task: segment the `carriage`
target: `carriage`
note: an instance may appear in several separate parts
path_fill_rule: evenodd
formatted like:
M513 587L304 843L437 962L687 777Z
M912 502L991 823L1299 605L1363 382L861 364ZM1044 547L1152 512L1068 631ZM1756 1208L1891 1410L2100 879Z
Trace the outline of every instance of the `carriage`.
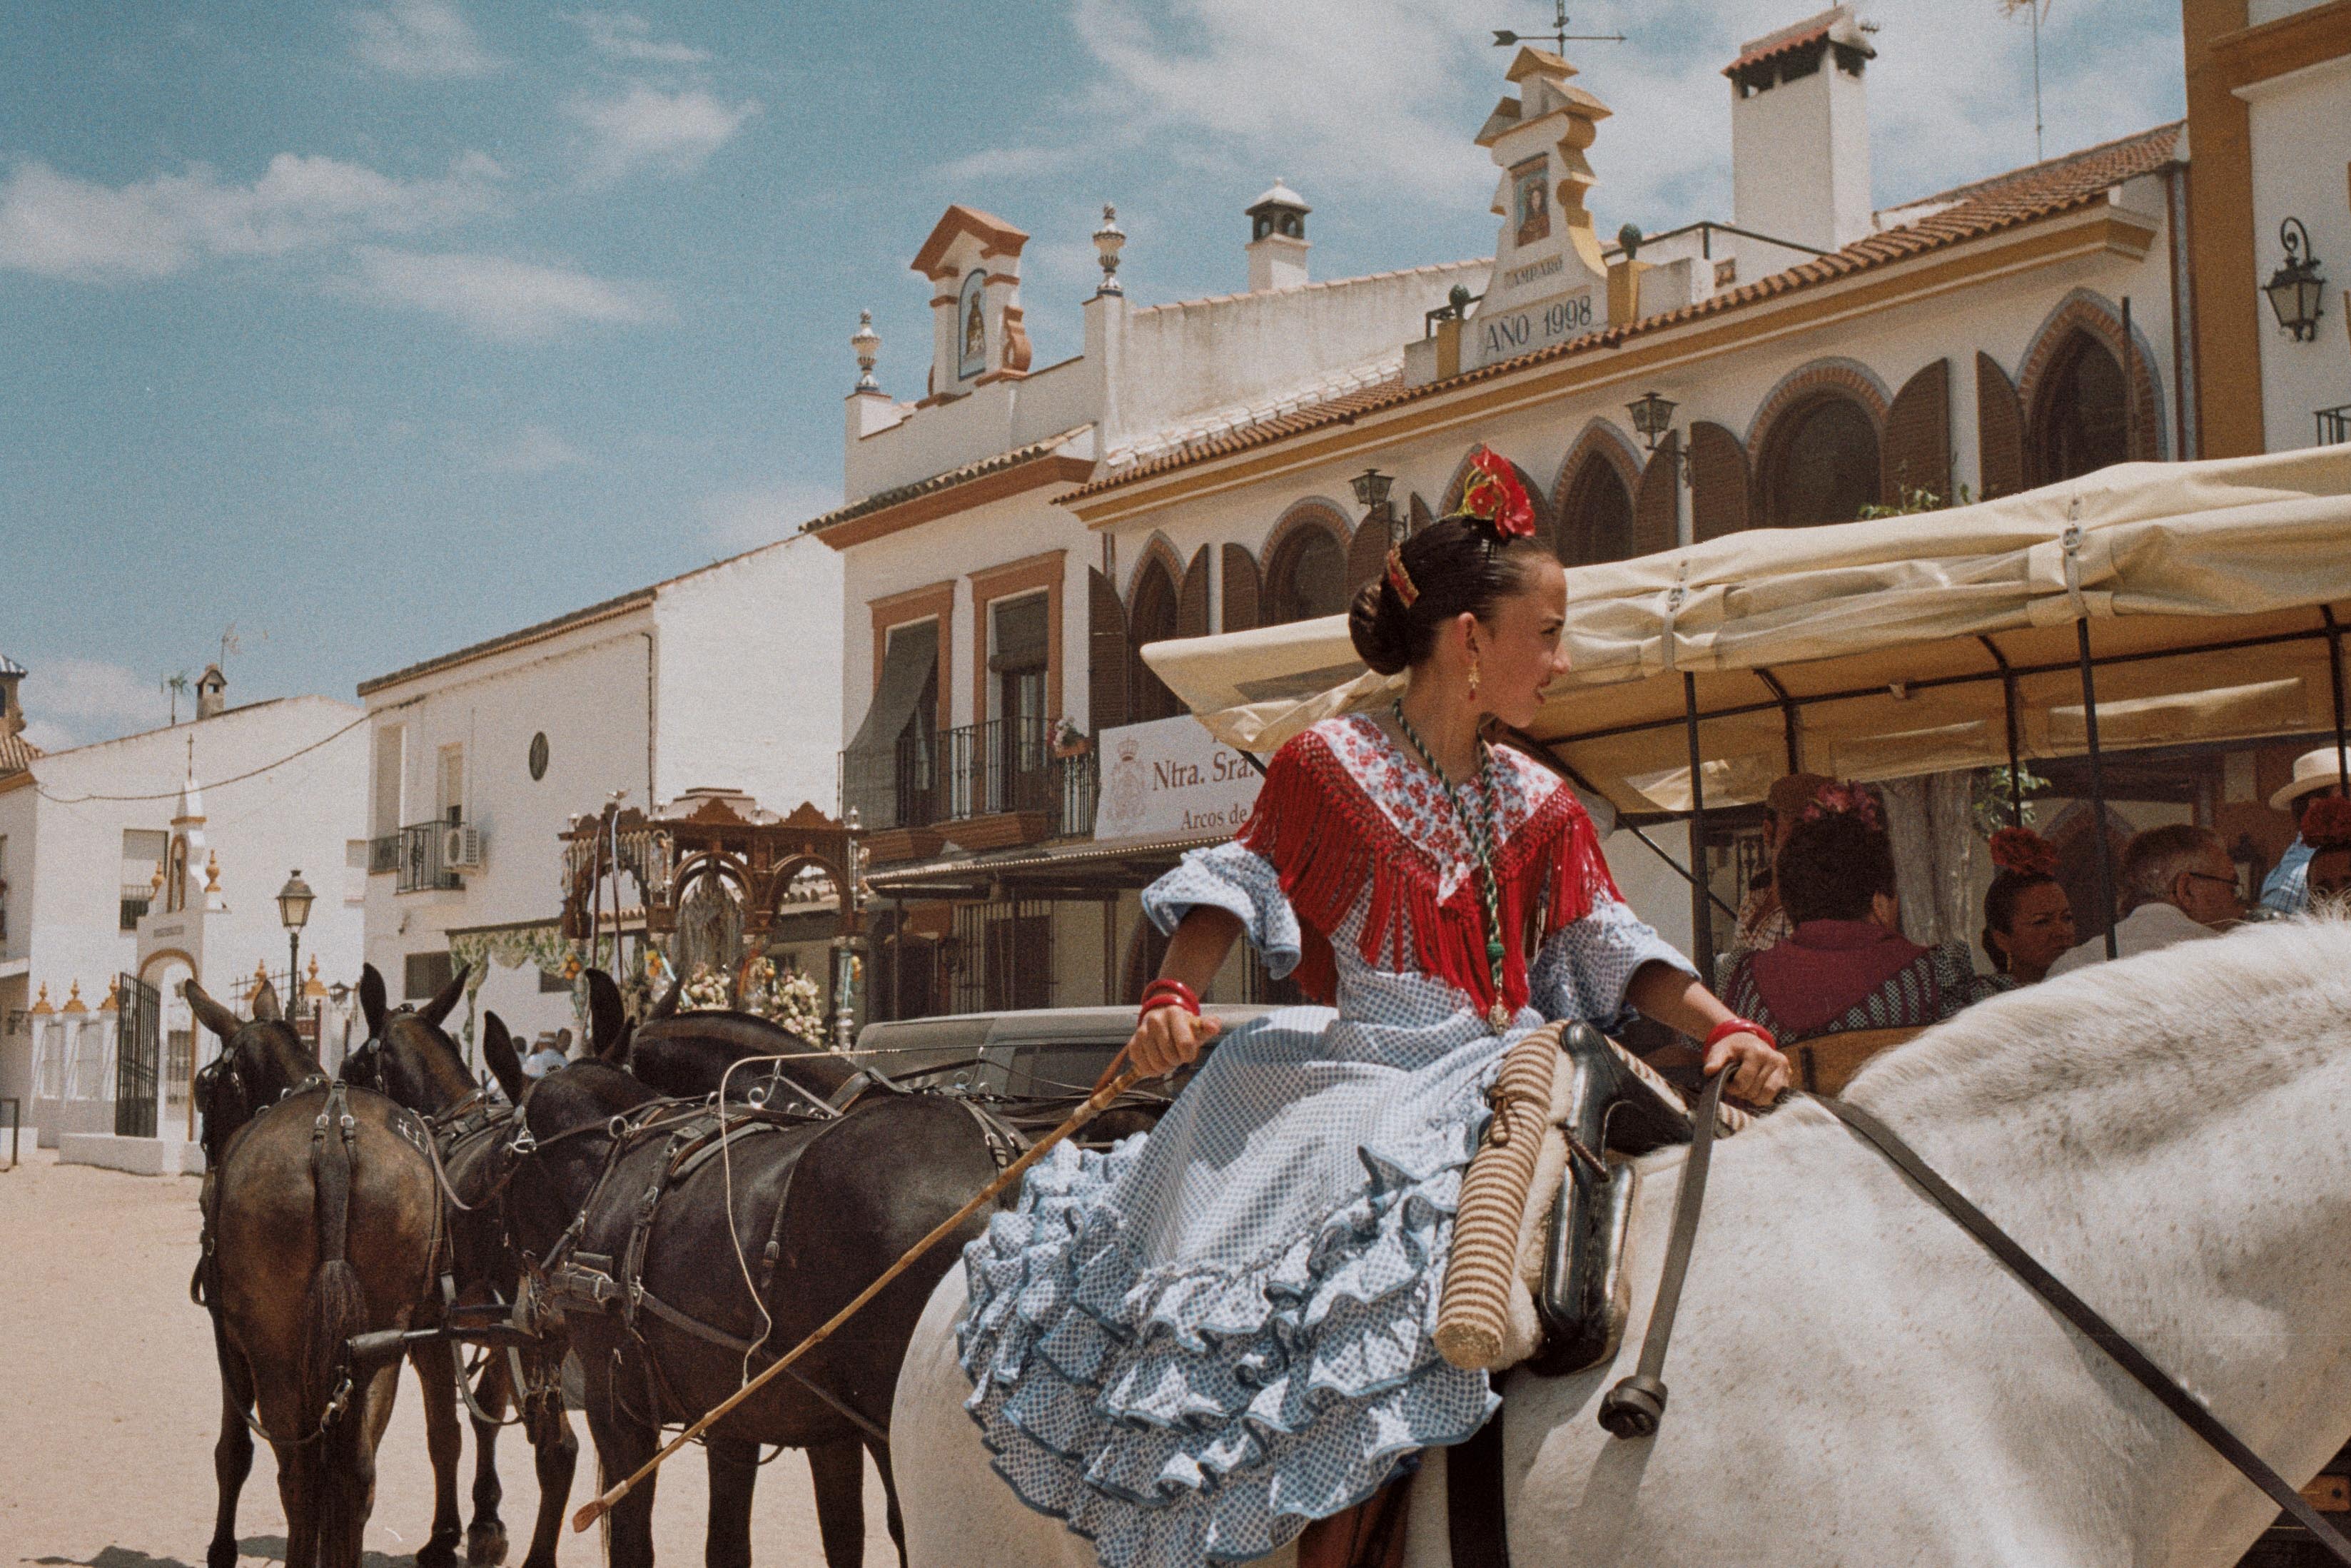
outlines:
M1593 810L1622 881L1663 893L1665 871L1687 891L1689 947L1707 973L1757 852L1756 809L1775 777L1802 770L1875 782L1896 794L1895 831L1911 828L1905 904L1917 885L1940 936L1969 935L1990 868L1978 832L2056 803L2064 871L2085 935L2109 944L2121 837L2149 820L2193 820L2223 831L2249 894L2293 830L2267 797L2296 751L2346 741L2344 633L2351 616L2351 446L2235 460L2116 466L2060 486L1973 506L1808 529L1749 531L1675 551L1571 571L1564 636L1573 662L1531 727L1505 737L1565 774ZM1343 616L1149 647L1144 658L1219 739L1260 757L1319 719L1386 702L1404 681L1361 671ZM1809 1040L1792 1051L1804 1087L1832 1092L1903 1030ZM2285 1521L2265 1534L2248 1563L2321 1562L2307 1532ZM2304 1490L2318 1509L2351 1513L2351 1448Z

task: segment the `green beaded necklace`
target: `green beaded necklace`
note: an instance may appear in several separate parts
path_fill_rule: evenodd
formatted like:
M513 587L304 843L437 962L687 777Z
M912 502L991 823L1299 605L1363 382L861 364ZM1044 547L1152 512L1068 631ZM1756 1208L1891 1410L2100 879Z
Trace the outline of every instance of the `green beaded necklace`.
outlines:
M1391 707L1399 727L1425 767L1438 781L1462 826L1479 862L1480 894L1487 931L1486 947L1495 998L1487 1013L1487 1021L1498 1036L1507 1030L1513 1017L1504 999L1505 948L1502 939L1498 885L1494 871L1494 827L1499 817L1491 785L1491 749L1480 737L1478 782L1487 814L1482 821L1469 808L1405 714L1400 697Z

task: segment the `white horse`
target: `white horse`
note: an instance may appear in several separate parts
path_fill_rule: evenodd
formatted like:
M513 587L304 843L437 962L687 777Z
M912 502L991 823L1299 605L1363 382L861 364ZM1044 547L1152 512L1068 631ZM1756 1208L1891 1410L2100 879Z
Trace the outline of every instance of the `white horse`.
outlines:
M1669 1361L1670 1406L1656 1437L1621 1442L1595 1425L1598 1399L1636 1360L1680 1166L1678 1151L1645 1160L1631 1244L1635 1310L1615 1363L1567 1379L1515 1375L1506 1382L1506 1505L1513 1560L1551 1568L1688 1564L2082 1568L2234 1564L2276 1512L2272 1504L1826 1111L1798 1102L1719 1147ZM1984 1003L1872 1065L1848 1090L2294 1482L2305 1481L2351 1435L2351 923L2323 918L2253 928L2095 968ZM1092 1566L1092 1545L1026 1507L993 1471L969 1416L952 1332L965 1301L959 1268L941 1286L914 1337L897 1388L892 1443L912 1568ZM1442 1451L1421 1469L1409 1516L1408 1568L1447 1568Z

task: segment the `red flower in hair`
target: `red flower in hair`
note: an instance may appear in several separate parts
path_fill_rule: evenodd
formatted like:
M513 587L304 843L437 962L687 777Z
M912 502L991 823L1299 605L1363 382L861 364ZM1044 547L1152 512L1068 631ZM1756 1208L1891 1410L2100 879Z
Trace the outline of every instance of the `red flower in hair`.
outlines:
M1883 830L1876 799L1865 787L1855 780L1823 785L1802 814L1804 821L1820 821L1832 816L1851 815L1871 830Z
M2025 875L2050 876L2054 874L2058 859L2055 846L2032 830L2016 825L1997 830L1989 842L1992 862L2001 871Z
M1470 458L1471 473L1465 486L1460 508L1464 514L1488 525L1499 542L1533 535L1535 528L1533 509L1529 497L1511 465L1491 448L1481 444Z
M2314 800L2305 810L2301 828L2301 835L2305 844L2314 849L2329 849L2351 845L2351 801L2329 794Z

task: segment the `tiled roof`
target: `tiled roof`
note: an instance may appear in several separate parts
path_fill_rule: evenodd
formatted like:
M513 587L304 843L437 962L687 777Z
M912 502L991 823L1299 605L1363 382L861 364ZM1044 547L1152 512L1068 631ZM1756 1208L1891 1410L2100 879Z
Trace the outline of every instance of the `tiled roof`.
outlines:
M654 589L645 587L510 632L427 659L359 684L356 691L362 696L413 678L513 647L534 642L568 628L589 623L653 602Z
M1050 454L1090 428L1082 424L1040 441L1030 443L911 483L886 489L814 518L803 525L803 532L817 533L913 498L952 487Z
M1787 35L1761 40L1723 69L1722 75L1728 77L1751 67L1765 63L1818 43L1829 35L1829 24L1822 23Z
M0 676L21 676L28 674L26 668L11 658L4 654L0 654Z
M1403 353L1401 347L1377 357L1260 398L1192 415L1176 423L1137 436L1103 455L1111 472L1140 461L1202 447L1226 434L1259 426L1299 413L1320 410L1332 402L1369 392L1388 390L1402 384Z
M2175 122L1968 186L1913 206L1927 207L1937 198L1949 202L1917 219L1866 236L1854 244L1697 303L1601 330L1440 381L1410 387L1395 381L1208 435L1112 471L1059 498L1064 503L1078 500L1205 460L1225 456L1427 397L1599 349L1614 349L1638 338L2087 206L2122 181L2159 170L2173 161L2184 122Z
M23 771L44 754L41 749L25 739L20 733L0 733L0 776Z

